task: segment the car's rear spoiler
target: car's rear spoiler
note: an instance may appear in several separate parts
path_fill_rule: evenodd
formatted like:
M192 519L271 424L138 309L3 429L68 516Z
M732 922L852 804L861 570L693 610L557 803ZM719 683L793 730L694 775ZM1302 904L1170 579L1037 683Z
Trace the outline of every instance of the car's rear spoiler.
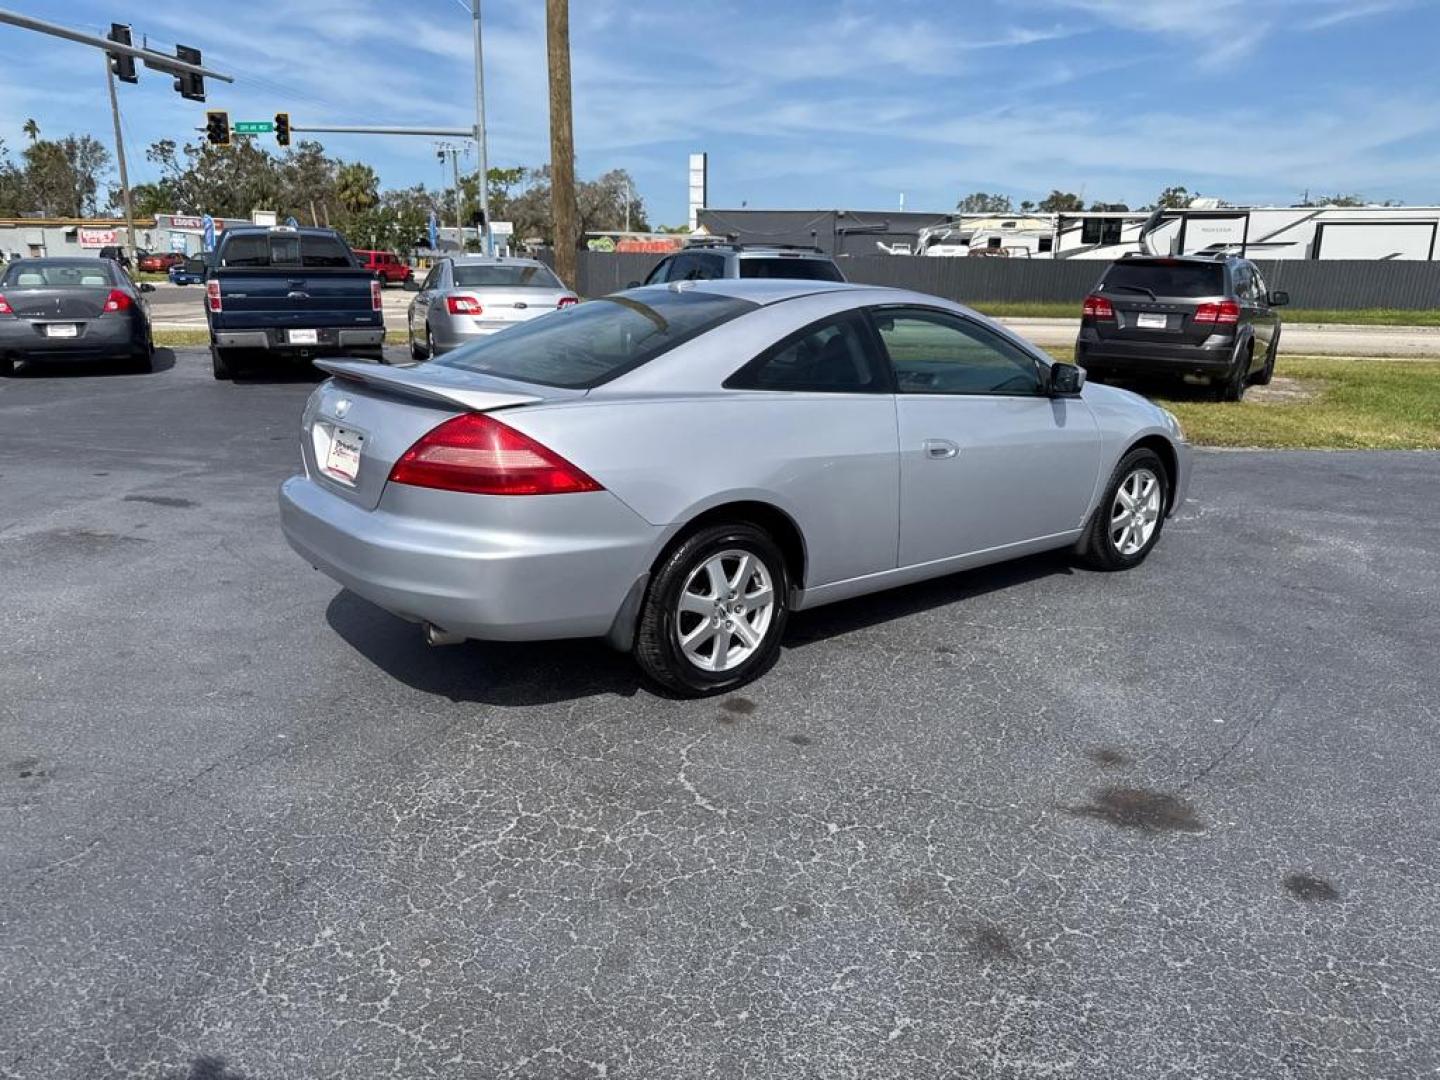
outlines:
M426 400L435 401L473 411L480 412L540 402L546 399L534 394L451 385L407 370L364 361L314 360L315 366L339 378L372 386L389 392Z

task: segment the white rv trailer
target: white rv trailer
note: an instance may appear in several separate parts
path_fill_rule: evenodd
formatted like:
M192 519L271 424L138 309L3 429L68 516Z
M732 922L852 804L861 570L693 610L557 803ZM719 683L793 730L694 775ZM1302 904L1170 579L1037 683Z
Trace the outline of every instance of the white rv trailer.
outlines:
M1022 249L1031 258L1115 259L1128 252L1167 254L1241 253L1256 259L1325 259L1434 260L1440 257L1440 207L1229 207L1209 199L1188 208L1153 211L1109 211L1019 215L1008 219L989 214L958 214L947 224L920 231L915 254L964 255L979 247Z

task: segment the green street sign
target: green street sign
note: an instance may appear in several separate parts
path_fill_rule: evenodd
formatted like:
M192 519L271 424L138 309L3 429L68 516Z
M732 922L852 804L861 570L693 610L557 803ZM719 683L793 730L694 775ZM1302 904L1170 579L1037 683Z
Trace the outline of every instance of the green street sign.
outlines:
M259 134L270 133L275 129L272 121L236 121L231 129L238 134Z

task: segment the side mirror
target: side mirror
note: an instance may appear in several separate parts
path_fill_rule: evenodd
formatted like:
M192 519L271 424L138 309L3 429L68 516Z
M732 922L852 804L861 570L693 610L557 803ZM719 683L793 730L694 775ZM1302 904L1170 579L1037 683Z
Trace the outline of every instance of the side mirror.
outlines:
M641 287L641 283L639 281L633 280L626 284L625 288L627 290Z
M403 290L409 292L419 292L420 285L413 276L405 279L402 285Z
M155 292L155 287L152 283L146 282L139 283L139 291L143 293L148 292Z
M1269 294L1269 305L1273 307L1279 307L1288 305L1290 301L1288 292L1282 291L1274 291Z
M1080 393L1085 383L1086 377L1085 369L1073 363L1056 362L1049 366L1049 392L1052 397L1075 396Z

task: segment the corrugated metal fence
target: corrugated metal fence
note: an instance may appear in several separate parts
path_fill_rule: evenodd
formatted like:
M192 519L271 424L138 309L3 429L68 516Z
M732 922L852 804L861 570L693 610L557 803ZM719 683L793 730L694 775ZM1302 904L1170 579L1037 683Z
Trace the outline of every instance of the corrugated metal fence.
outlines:
M1104 261L978 258L933 258L878 255L841 258L838 263L851 282L907 288L964 302L1071 302L1078 306L1106 266ZM1348 310L1378 308L1423 309L1440 307L1440 261L1329 261L1279 260L1257 262L1270 288L1288 291L1294 308ZM582 295L594 297L625 288L631 282L643 280L662 255L579 252L579 290Z

